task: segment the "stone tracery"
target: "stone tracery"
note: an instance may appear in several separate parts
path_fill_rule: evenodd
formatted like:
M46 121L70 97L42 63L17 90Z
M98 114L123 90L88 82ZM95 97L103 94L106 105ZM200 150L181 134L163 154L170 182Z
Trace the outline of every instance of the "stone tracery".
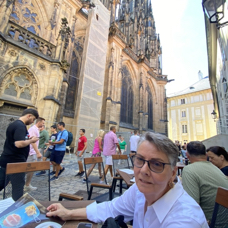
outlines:
M38 11L37 13L37 8L35 8L33 1L35 0L16 0L14 5L13 8L13 10L10 19L14 22L20 25L30 31L39 36L41 33L41 25L42 21L40 19Z
M9 72L4 78L1 84L0 89L0 98L9 99L14 97L19 100L21 99L25 99L30 103L35 106L37 96L38 92L38 88L36 80L31 72L26 68L18 68Z

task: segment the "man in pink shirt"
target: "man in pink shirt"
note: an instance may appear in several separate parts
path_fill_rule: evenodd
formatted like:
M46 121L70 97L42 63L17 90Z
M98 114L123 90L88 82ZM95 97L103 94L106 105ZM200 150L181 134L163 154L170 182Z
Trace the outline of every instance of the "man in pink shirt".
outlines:
M39 140L35 143L30 144L30 148L29 155L27 159L27 162L30 162L41 161L42 156L38 148L39 142ZM39 129L40 128L44 125L45 121L45 119L41 117L40 116L37 120L35 125L34 125L28 130L30 138L31 137L38 137L40 136ZM27 173L26 178L25 186L24 187L24 191L33 191L37 189L37 187L34 187L30 184L33 176L33 172L29 172L31 173Z
M106 159L105 174L106 175L109 168L111 176L113 177L112 168L112 155L115 155L116 153L116 147L117 145L120 155L121 153L121 152L117 137L115 133L116 133L116 128L115 126L111 126L109 132L105 134L104 139L103 151L103 155L104 155ZM104 179L104 176L103 176L100 182L101 183L103 183Z

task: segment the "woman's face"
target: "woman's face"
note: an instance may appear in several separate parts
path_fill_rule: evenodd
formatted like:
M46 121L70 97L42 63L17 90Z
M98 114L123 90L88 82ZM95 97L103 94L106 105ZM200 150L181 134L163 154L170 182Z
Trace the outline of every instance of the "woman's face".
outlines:
M213 163L213 164L219 168L222 166L223 162L223 156L219 156L210 151L208 151L207 154L208 158L209 156L209 161Z
M152 203L154 202L166 193L170 189L169 184L171 182L175 179L177 169L176 167L173 171L170 165L165 165L164 168L163 172L159 173L156 173L150 170L146 161L142 168L138 168L134 165L134 170L136 183L138 187L139 191L143 193L148 201L149 198ZM164 152L161 152L157 150L155 146L147 141L145 141L138 147L137 154L137 155L146 160L156 159L158 161L165 163L169 163L169 162L168 158Z

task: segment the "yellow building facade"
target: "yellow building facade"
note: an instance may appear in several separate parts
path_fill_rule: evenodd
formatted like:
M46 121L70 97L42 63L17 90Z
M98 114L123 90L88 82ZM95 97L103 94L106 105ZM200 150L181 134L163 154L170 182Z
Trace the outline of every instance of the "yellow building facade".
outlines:
M167 99L168 129L168 137L173 140L178 140L182 143L196 140L201 141L210 137L216 135L216 122L212 119L211 114L214 108L213 99L208 77L206 77L189 87L179 92L172 94L168 95Z

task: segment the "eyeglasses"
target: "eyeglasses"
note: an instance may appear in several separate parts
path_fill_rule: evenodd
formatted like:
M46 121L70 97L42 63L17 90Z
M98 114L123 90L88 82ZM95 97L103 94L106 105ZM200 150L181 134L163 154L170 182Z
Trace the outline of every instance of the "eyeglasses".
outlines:
M136 155L132 156L134 166L136 166L138 168L142 168L144 165L146 161L148 164L149 169L154 172L157 173L162 173L164 169L164 166L167 165L171 165L171 163L165 163L155 160L157 159L146 160Z

